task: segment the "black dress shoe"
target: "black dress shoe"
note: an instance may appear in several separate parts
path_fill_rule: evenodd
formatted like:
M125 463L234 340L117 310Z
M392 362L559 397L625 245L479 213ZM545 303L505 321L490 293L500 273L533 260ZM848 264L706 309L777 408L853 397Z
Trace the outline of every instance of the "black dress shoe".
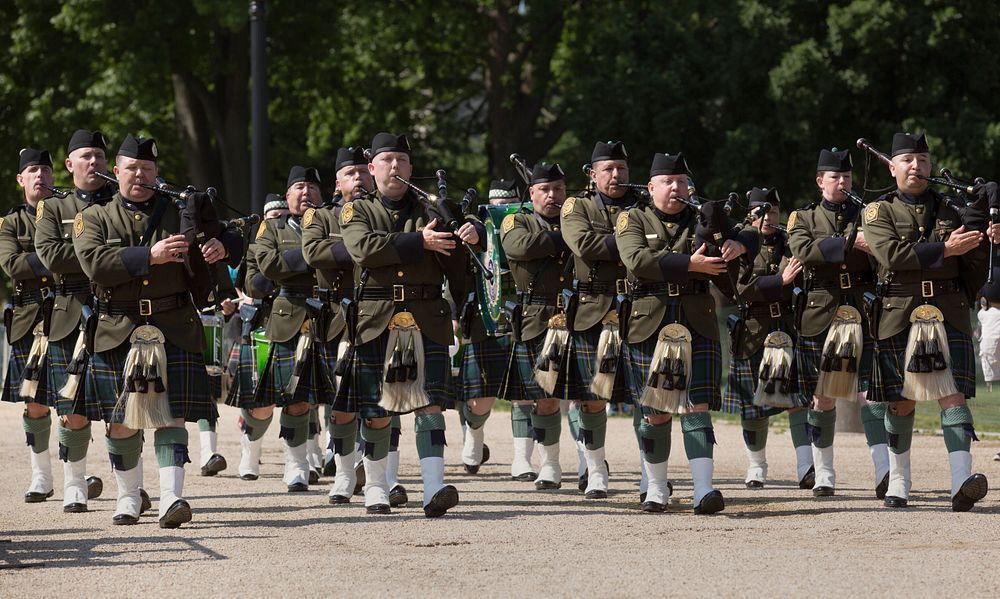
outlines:
M601 490L591 490L586 493L585 496L586 499L605 499L609 497L607 491Z
M84 513L88 511L87 504L76 502L62 506L64 513Z
M958 492L952 499L952 509L956 512L963 512L968 511L973 507L975 503L984 498L989 491L987 478L982 474L977 473L972 475L963 483Z
M694 509L695 514L713 514L724 510L725 506L723 496L721 492L717 490L713 490L703 497L700 503Z
M139 523L139 518L126 514L118 514L113 516L112 523L115 525L134 525Z
M798 483L799 488L805 490L813 488L815 485L815 469L812 465L807 472Z
M377 505L366 506L366 512L369 514L373 514L382 515L391 514L391 509L389 505L383 504L375 504Z
M666 511L665 505L652 501L643 501L641 507L642 511L649 513L661 513Z
M151 501L149 496L145 489L140 488L140 515L151 509Z
M336 462L332 458L325 463L322 469L322 475L328 477L332 477L336 475Z
M471 474L477 474L480 468L481 461L480 464L472 465L467 464L463 463L463 466L466 473Z
M98 498L102 494L104 486L101 478L94 476L90 476L86 478L87 488L87 494L88 500Z
M320 479L320 475L318 471L310 468L309 475L309 484L313 485L318 484Z
M359 463L355 468L356 479L356 483L354 491L354 495L360 495L363 493L363 489L366 483L366 477L363 465L363 463Z
M390 506L395 507L405 506L408 502L408 497L407 490L402 485L396 484L389 492L389 498Z
M308 485L300 482L296 482L289 485L287 487L288 492L291 493L305 492L308 491Z
M820 486L814 488L812 492L815 497L825 497L834 496L835 492L833 487L825 486Z
M228 467L227 463L224 457L219 454L213 454L203 467L201 467L201 476L214 476Z
M561 488L561 483L552 481L536 480L535 485L536 490L555 490Z
M54 490L51 490L46 493L36 492L25 492L24 499L25 503L35 503L44 502L48 498L52 497L54 493Z
M875 489L876 497L879 499L884 499L886 495L888 490L889 480L889 473L887 472Z
M764 482L757 480L752 480L744 482L747 489L758 490L764 488Z
M329 503L335 505L347 504L350 503L350 498L346 496L337 494L329 496Z
M443 516L449 509L457 505L459 501L459 495L457 489L451 485L446 485L433 495L431 500L424 508L425 517L430 518L435 518Z
M537 477L537 473L530 471L515 476L511 476L511 481L527 482L535 481Z
M490 450L489 446L484 443L482 457L480 464L485 464L489 460L490 456Z
M183 524L191 521L192 515L190 506L184 499L179 499L173 503L164 515L159 520L159 527L166 529L174 529L178 528Z
M259 479L259 475L250 473L247 473L240 475L240 479L246 481L255 481Z
M908 503L907 499L902 498L894 496L890 496L886 495L884 499L884 506L890 508L903 508L908 507Z

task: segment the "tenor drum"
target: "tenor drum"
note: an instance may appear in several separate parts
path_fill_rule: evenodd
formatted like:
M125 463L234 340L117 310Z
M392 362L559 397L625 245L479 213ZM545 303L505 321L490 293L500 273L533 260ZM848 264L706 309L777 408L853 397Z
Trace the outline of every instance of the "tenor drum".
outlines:
M505 217L518 212L523 204L514 203L496 206L492 205L480 205L480 216L486 231L486 250L481 256L484 265L494 273L493 280L488 280L477 274L477 295L484 324L489 335L503 334L506 322L502 309L505 302L516 300L516 288L501 242L501 226ZM530 210L530 204L525 204L526 209Z

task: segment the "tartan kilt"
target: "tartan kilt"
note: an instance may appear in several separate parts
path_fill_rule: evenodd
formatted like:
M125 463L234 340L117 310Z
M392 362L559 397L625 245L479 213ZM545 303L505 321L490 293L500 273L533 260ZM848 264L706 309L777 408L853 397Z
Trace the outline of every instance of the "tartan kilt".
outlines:
M688 386L690 402L697 405L707 404L712 411L718 411L722 406L721 390L722 360L721 343L698 334L690 325L683 313L680 301L668 301L663 321L655 333L642 342L629 344L629 361L631 365L631 382L630 386L634 403L638 406L647 379L660 328L671 323L677 323L686 326L692 334L692 357L691 374ZM659 411L643 406L643 413L656 413Z
M536 381L534 375L534 364L544 344L545 335L541 335L532 340L512 343L512 347L507 353L505 366L501 383L497 390L497 398L508 401L536 401L547 398L547 394L543 391Z
M189 422L195 422L201 419L216 421L218 417L217 406L210 393L208 377L202 352L186 352L167 340L165 344L167 360L167 393L173 417ZM126 357L131 346L126 342L109 351L95 353L91 358L86 380L85 405L85 415L91 420L103 420L108 423L121 423L124 418L124 409L115 411L117 400L123 384Z
M48 402L47 373L42 373L39 381L38 388L34 398L23 398L20 394L20 386L22 382L24 369L26 365L34 338L34 334L29 334L9 346L9 354L7 374L4 380L2 396L2 401L13 403L35 403L46 406L55 407ZM45 364L45 370L50 370L49 365Z
M796 339L795 352L795 357L799 378L799 389L805 398L812 398L818 384L819 370L822 359L823 346L829 329L823 333L813 336L800 336ZM861 356L858 367L858 392L864 392L869 389L874 357L874 342L867 329L863 328L863 344Z
M72 359L78 335L77 331L62 340L49 342L48 351L47 383L48 405L55 405L58 416L65 416L75 414L83 415L86 409L84 396L87 390L85 382L89 375L90 366L89 363L77 391L75 399L63 399L59 394L59 390L63 387L69 378L65 370Z
M378 405L382 395L384 368L389 331L387 329L375 339L354 348L354 355L347 374L342 379L332 406L333 410L356 413L363 419L381 418L392 414ZM446 408L453 399L453 387L451 379L451 366L448 346L439 344L422 335L424 354L425 384L424 389L430 401L430 405Z
M255 389L254 372L256 365L256 352L253 344L240 341L234 345L230 353L229 362L225 376L230 376L230 384L225 404L229 406L248 409L253 407L254 389Z
M887 339L880 341L868 399L872 401L889 402L905 400L902 393L905 371L905 352L909 333L907 329ZM974 398L976 389L976 372L974 347L971 337L946 323L945 326L950 354L952 373L957 390L968 398Z
M747 359L732 359L728 368L727 387L723 398L722 411L728 413L737 413L741 415L741 420L749 420L769 417L784 412L788 408L754 406L753 399L758 381L758 374L763 355L763 350ZM793 395L801 407L807 407L809 403L802 394L796 390ZM796 365L793 365L792 378L796 378Z
M459 379L456 388L456 400L462 402L483 397L497 397L504 380L504 376L511 349L511 342L509 336L495 337L490 336L482 341L467 344L462 347L464 351L459 371Z
M326 405L333 405L336 393L336 378L334 373L336 368L338 347L341 340L339 336L330 342L317 342L314 346L316 361L315 365L319 370L319 376L314 385L314 391L316 403Z
M283 398L282 391L288 383L293 373L295 352L299 339L298 335L283 343L270 342L266 363L255 388L251 405L242 407L253 408L271 406L283 406L303 402L312 404L316 403L313 385L313 360L306 360L293 397L287 399ZM315 351L314 345L311 351Z
M553 395L558 398L579 401L599 401L603 400L590 390L597 367L597 352L600 335L604 325L599 323L585 331L575 331L570 334L570 349L568 360L568 368L565 376L559 376Z

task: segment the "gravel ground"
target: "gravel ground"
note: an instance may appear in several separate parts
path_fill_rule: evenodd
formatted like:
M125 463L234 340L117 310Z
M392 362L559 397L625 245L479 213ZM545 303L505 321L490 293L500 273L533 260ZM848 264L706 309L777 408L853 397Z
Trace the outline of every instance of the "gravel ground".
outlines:
M909 510L889 511L874 499L871 461L861 433L837 435L838 496L817 500L794 484L794 457L788 433L772 431L769 444L770 479L765 490L749 491L743 485L745 458L739 426L717 425L716 484L726 497L726 510L715 516L695 516L691 510L691 487L679 426L675 426L670 468L676 491L667 513L651 515L638 510L638 464L630 419L612 418L607 432L612 494L607 501L587 501L575 490L576 454L565 428L562 441L563 490L537 493L531 484L509 481L510 432L509 413L498 413L485 425L493 459L475 476L465 474L460 465L461 435L456 412L449 412L446 481L458 486L462 503L441 520L424 519L411 418L405 418L400 477L412 502L389 516L366 516L360 496L349 506L327 505L328 478L303 494L287 494L281 480L282 454L276 425L268 432L260 481L244 483L235 476L238 453L237 411L224 407L219 429L220 447L231 467L216 478L204 478L189 464L185 495L194 508L194 521L177 531L160 530L155 517L157 478L151 441L144 452L146 485L154 499L154 510L134 527L112 527L115 487L101 438L92 446L90 472L105 478L105 493L85 515L61 512L61 466L55 460L56 495L43 505L22 503L30 472L18 406L0 404L0 455L6 465L0 477L0 597L99 597L147 594L156 597L258 595L262 596L441 597L634 597L643 596L996 597L1000 588L1000 494L992 493L971 513L951 513L947 457L941 437L923 436L913 439L914 487ZM994 456L1000 443L992 440L974 444L974 468L1000 481ZM197 456L197 429L191 424L191 457Z

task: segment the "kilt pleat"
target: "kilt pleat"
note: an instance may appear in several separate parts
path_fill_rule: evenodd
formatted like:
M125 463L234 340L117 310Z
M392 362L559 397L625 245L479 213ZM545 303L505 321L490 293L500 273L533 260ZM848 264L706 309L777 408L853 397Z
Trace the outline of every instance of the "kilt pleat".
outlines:
M459 372L456 399L462 402L482 397L497 397L504 379L505 372L510 354L510 341L508 337L488 337L482 341L466 344Z

